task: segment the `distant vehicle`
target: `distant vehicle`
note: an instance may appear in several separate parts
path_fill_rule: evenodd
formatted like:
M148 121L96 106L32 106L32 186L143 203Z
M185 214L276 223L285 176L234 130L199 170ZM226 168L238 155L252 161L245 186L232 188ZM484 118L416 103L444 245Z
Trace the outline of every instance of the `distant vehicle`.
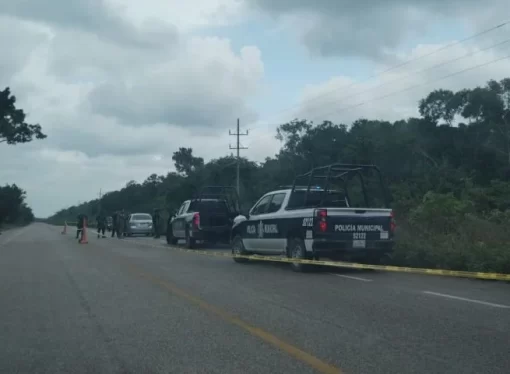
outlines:
M152 215L145 213L134 213L129 215L125 234L127 236L139 235L143 235L150 236L152 233L153 228L152 225Z
M277 255L300 259L316 260L324 257L334 260L366 262L376 264L381 262L393 249L395 225L392 211L388 206L387 192L379 169L373 165L332 164L328 166L316 168L305 174L297 177L292 187L270 192L263 195L251 209L248 215L236 217L232 231L232 254L239 255L257 254L266 255ZM367 189L367 178L362 176L361 171L375 171L376 177L368 180L376 183L376 188ZM295 271L305 271L306 265L293 263L292 266ZM373 196L377 191L381 192L382 198L378 199ZM242 258L233 258L237 262L247 262Z
M113 219L110 215L108 218L107 216L107 228L106 226L107 231L111 231L113 226Z
M176 214L167 221L167 231L166 235L168 244L177 244L178 239L186 239L186 248L193 248L197 241L204 241L213 244L220 242L229 243L231 230L234 218L239 215L239 200L235 188L224 186L208 186L203 188L199 194L192 199L184 201Z

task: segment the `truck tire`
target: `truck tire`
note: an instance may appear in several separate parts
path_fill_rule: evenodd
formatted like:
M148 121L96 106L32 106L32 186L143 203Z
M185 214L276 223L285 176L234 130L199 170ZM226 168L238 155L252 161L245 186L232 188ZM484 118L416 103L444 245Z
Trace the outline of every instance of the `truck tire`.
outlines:
M191 249L195 248L196 244L196 242L195 238L191 237L189 231L189 229L186 229L185 239L186 241L186 248Z
M289 252L288 257L290 258L301 259L305 260L306 259L312 259L307 256L305 244L303 240L298 238L290 239L289 246ZM291 267L293 271L298 272L307 272L311 269L311 265L291 263Z
M168 245L176 245L178 242L178 238L174 237L173 234L171 227L168 227L167 229L166 236L166 240Z
M232 255L248 255L248 253L245 249L241 236L237 235L232 241ZM233 258L236 263L246 263L250 260L243 258L235 258L236 257Z

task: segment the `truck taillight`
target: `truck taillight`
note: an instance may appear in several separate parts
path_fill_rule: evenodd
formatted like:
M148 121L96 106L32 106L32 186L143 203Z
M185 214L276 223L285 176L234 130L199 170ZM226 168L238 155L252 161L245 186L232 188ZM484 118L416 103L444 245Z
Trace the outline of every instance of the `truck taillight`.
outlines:
M320 209L316 212L319 225L319 230L322 232L326 232L327 230L327 210L325 209Z
M200 225L200 215L199 213L195 213L193 216L193 225L198 228Z
M390 216L391 217L390 224L390 230L393 234L396 228L396 222L394 217L394 213L392 210Z

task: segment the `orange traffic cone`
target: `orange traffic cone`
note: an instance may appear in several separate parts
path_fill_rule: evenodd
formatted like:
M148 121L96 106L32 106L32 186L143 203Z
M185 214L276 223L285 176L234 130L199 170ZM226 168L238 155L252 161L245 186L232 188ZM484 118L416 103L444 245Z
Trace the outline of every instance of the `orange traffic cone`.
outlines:
M63 234L63 235L67 233L67 221L65 221L63 231L60 233Z
M79 243L82 244L88 244L87 229L87 221L88 220L84 219L82 231L82 235L80 240Z

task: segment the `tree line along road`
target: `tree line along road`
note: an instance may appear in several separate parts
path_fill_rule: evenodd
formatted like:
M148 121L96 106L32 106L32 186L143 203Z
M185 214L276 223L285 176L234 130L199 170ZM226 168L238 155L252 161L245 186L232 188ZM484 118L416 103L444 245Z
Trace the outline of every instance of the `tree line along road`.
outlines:
M72 231L62 236L60 227L36 223L22 229L11 230L0 237L0 330L0 373L341 373L507 373L510 366L508 339L510 335L510 293L507 283L366 271L331 270L324 269L308 274L293 273L287 265L266 263L236 264L229 258L203 256L175 251L152 238L118 239L97 239L90 233L89 244L78 244Z

